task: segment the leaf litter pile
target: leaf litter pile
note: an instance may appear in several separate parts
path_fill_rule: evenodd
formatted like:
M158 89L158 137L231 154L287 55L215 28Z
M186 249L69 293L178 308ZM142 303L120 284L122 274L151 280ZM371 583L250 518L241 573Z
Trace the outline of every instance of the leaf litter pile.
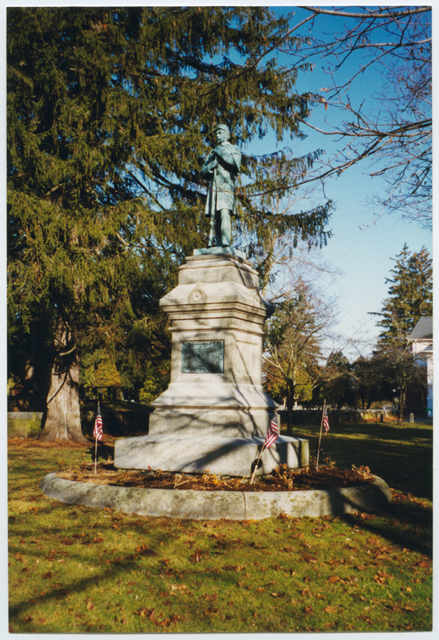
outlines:
M292 469L285 465L281 465L275 468L271 475L263 477L250 484L248 478L223 477L208 473L200 474L188 474L165 472L160 470L154 471L140 471L136 470L124 471L115 469L111 462L97 464L96 474L94 464L84 464L80 466L68 468L58 472L56 476L68 480L86 483L126 487L208 491L249 491L253 492L272 491L294 491L318 489L333 489L357 486L370 483L375 480L368 467L354 467L350 470L337 467L331 460L327 464L321 465L316 469L315 463L300 469Z

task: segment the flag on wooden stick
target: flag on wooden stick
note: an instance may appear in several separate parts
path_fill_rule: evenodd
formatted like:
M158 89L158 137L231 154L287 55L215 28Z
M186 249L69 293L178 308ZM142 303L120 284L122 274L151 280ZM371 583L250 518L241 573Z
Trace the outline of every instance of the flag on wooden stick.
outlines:
M323 426L325 430L325 434L327 434L329 430L329 422L328 418L326 405L324 405L323 408L323 414L322 418L323 422Z
M325 435L328 433L329 429L329 422L327 412L326 403L326 399L323 404L322 418L321 421L320 428L319 441L317 449L316 465L316 469L318 469L319 461L320 448L323 428L325 429Z
M260 461L263 450L270 448L272 444L276 441L279 435L279 429L277 421L277 417L275 416L270 423L268 432L263 444L262 448L257 459L252 463L253 471L250 481L250 484L252 484L257 470L261 466Z
M100 411L100 405L98 405L97 415L96 416L93 434L93 437L98 440L102 440L103 438L103 423Z
M279 435L279 430L277 422L277 417L275 416L272 420L270 424L268 432L264 442L264 447L268 449L277 439Z
M100 404L98 401L98 405L97 412L93 433L93 437L95 438L95 476L97 473L97 444L98 440L103 440L103 423L101 414L100 409Z

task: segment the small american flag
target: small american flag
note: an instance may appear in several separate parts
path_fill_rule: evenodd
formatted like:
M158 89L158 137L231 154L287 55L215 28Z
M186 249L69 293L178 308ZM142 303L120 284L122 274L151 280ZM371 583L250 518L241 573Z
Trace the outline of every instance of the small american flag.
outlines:
M96 416L93 434L93 437L99 440L103 440L103 423L100 411L100 406L98 406L97 416Z
M323 426L325 430L325 434L327 434L329 430L329 423L326 406L325 404L323 407L323 413L322 418L323 422Z
M277 417L275 416L272 420L270 424L268 432L266 437L264 443L265 448L270 448L272 444L276 441L279 435L279 430L277 422Z

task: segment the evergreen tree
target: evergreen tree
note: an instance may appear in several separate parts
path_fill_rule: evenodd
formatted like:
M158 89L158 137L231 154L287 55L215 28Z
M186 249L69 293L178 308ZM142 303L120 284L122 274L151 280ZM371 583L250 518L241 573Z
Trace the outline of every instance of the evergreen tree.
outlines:
M383 329L379 337L379 344L397 346L404 349L407 345L407 337L414 328L420 317L432 315L433 311L432 298L432 261L428 252L423 246L419 252L411 254L406 243L402 250L395 260L395 265L391 272L392 276L386 279L386 283L389 283L389 296L384 300L381 314L382 318L377 324Z
M386 281L389 285L389 296L384 300L382 310L378 315L382 317L377 323L382 329L371 362L383 389L391 389L398 403L398 423L402 424L408 383L414 384L419 387L423 387L421 371L415 365L411 347L408 337L421 316L428 316L433 314L432 293L432 261L428 252L423 246L419 252L410 253L407 244L404 244L402 251L394 260L395 265Z
M125 365L141 345L152 362L158 356L169 357L169 347L158 307L158 299L175 284L178 265L202 240L208 229L203 214L206 188L198 176L211 130L217 122L227 123L240 147L274 128L277 138L300 136L296 114L303 120L308 116L307 99L293 93L297 71L280 67L272 51L289 36L287 22L263 7L192 7L82 8L9 8L7 13L8 97L8 306L11 331L10 354L22 353L22 364L32 356L22 347L30 334L36 347L30 369L47 356L46 374L28 384L47 394L47 415L42 437L82 440L78 394L80 355L95 348L127 352ZM254 247L261 247L274 228L311 244L325 242L330 203L293 215L272 216L271 193L281 197L312 164L318 153L296 160L288 149L262 157L243 156L243 179L238 196L241 223L252 256ZM39 349L49 339L49 350Z

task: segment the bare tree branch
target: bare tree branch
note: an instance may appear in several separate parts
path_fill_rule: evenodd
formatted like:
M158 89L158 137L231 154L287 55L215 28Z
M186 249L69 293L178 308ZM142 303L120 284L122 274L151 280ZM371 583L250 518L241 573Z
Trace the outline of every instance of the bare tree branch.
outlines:
M353 12L349 12L338 10L323 9L319 7L313 7L301 6L300 8L313 12L315 14L322 14L347 17L360 18L390 18L403 17L425 12L431 11L431 6L418 7L413 9L407 9L403 11L397 11L389 13L380 13L381 9L370 10L362 14Z
M321 159L307 175L297 177L294 186L327 179L334 175L339 175L361 161L370 177L385 176L388 194L375 201L388 212L399 211L403 218L417 221L424 226L431 228L432 150L432 104L431 7L395 7L387 6L345 11L334 7L301 7L313 15L311 32L298 32L303 37L300 51L283 45L282 52L289 53L296 62L292 65L298 67L306 60L322 58L331 83L316 94L308 94L305 98L316 105L325 108L325 127L292 113L302 125L324 136L332 137L341 145L331 156ZM358 105L348 94L360 77L368 78L371 90ZM333 16L330 34L324 32L325 21L329 16ZM334 18L339 19L340 29L334 30ZM363 81L361 87L362 96L368 84ZM344 70L343 80L339 80L342 66Z

